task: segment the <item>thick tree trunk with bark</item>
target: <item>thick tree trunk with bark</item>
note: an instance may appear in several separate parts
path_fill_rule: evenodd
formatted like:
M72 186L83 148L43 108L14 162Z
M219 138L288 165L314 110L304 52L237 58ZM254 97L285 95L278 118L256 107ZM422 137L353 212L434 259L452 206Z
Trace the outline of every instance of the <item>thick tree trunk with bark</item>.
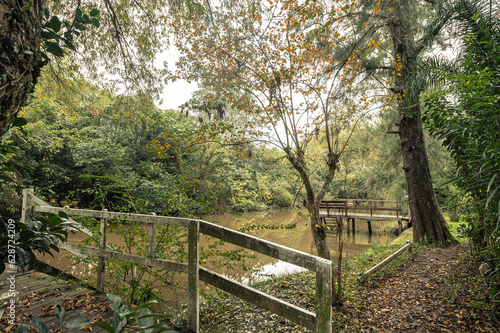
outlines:
M430 241L438 241L446 244L453 240L438 205L435 197L425 145L418 98L420 91L408 92L417 69L417 58L424 48L415 42L415 38L411 24L411 6L408 0L401 0L395 4L395 14L389 23L396 61L400 63L395 78L395 86L392 90L398 96L399 118L398 123L403 164L413 227L413 241L418 241L425 237Z
M418 241L425 237L432 241L438 241L444 243L449 243L452 239L450 232L447 228L446 223L441 213L435 197L423 135L419 109L418 105L411 107L400 106L400 113L398 125L400 131L401 149L403 161L403 166L407 188L413 228L413 237L414 241Z
M22 7L29 7L29 0L0 0L0 134L7 130L26 100L28 95L33 89L42 68L45 64L41 59L40 52L42 16L43 9L41 0L33 0L33 5L28 10Z

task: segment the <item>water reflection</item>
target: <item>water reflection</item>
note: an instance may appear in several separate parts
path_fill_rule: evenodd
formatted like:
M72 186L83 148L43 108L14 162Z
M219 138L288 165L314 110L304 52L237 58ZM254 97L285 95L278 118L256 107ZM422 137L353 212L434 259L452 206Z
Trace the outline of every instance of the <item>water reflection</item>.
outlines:
M277 277L297 273L307 271L307 269L301 267L281 260L279 260L275 263L270 263L263 266L259 269L252 273L250 277L244 277L241 283L248 284L251 282L258 282Z

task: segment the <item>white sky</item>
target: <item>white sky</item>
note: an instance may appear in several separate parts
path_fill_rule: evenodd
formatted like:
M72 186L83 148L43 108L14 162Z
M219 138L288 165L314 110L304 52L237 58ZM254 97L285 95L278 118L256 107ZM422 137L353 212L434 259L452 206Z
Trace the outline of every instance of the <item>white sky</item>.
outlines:
M161 93L162 104L156 103L159 108L166 110L166 109L179 110L179 106L185 103L190 99L193 92L197 89L197 85L192 83L190 84L184 80L178 80L175 82L170 82L166 85L162 94ZM157 57L156 64L157 68L164 68L163 62L166 62L170 70L175 70L175 63L179 58L178 50L172 45L171 48Z
M189 100L192 93L197 89L196 84L190 84L185 81L180 81L180 80L173 83L169 83L165 88L161 96L163 102L160 106L158 102L157 105L160 109L168 110L166 109L179 110L179 106L183 104Z

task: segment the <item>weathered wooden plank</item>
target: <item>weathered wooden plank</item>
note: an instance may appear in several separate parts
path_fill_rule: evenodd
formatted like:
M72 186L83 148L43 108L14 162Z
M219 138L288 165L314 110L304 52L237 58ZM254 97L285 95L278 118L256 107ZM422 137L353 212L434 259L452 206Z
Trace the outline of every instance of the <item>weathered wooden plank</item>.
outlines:
M34 190L32 189L26 189L26 188L22 190L23 198L22 205L21 218L21 222L26 225L28 225L30 220L30 215L32 215L34 211L33 208Z
M148 223L148 254L147 252L148 257L154 258L156 253L156 224L154 223ZM152 215L157 215L154 213L152 213Z
M319 257L283 246L236 231L205 221L200 221L200 232L218 238L222 240L260 253L303 267L312 271L316 271L316 264Z
M103 257L99 257L98 259L97 274L97 288L100 292L104 292L105 272L105 258ZM106 229L107 219L101 219L99 233L100 233L99 238L99 249L104 250L106 249ZM105 212L108 209L104 209Z
M356 211L354 210L363 210L382 211L391 211L400 212L401 210L401 208L395 207L390 207L372 206L355 206L353 207L351 206L347 208L349 209L348 210Z
M72 298L85 294L92 296L92 304L108 304L105 295L100 295L94 294L95 291L86 288L73 285L40 272L29 271L24 274L20 273L16 275L16 285L19 292L18 301L16 305L17 316L23 314L30 315L31 319L39 320L49 327L57 321L55 315L47 315L46 307L57 304L63 304L65 299ZM71 307L66 307L66 315L65 324L76 318L87 318L91 320L93 316L100 315L103 321L113 320L114 312L108 308L103 306L97 306L92 309L88 309L89 302L82 302L79 306L78 302ZM16 330L11 328L5 320L0 323L0 332L13 332ZM103 329L93 327L93 332L107 332ZM18 302L25 297L30 297L30 302ZM6 281L5 271L0 277L0 281Z
M289 303L250 287L244 285L223 276L200 267L200 279L205 282L210 284L215 287L228 292L244 300L281 316L310 329L315 330L316 328L316 318L315 314ZM331 315L331 302L330 304L330 317ZM317 331L326 333L329 331ZM331 328L331 318L329 323Z
M200 225L199 221L193 220L189 226L188 237L188 310L188 318L187 327L190 332L199 332L199 243Z
M363 282L373 275L399 256L405 251L410 249L412 247L413 243L407 240L407 244L391 255L375 266L364 273L359 275L357 278L358 282L362 283Z
M144 223L154 223L158 225L174 225L188 227L190 219L185 218L181 218L140 214L134 214L115 212L108 212L91 210L70 208L66 208L46 206L34 206L34 211L38 212L51 213L56 214L60 211L64 211L68 214L79 216L94 217L92 218L101 219L105 218L110 219L120 219L126 221L134 221Z
M316 325L315 330L317 332L332 333L332 279L333 275L331 262L328 260L324 260L324 262L318 264L316 275Z
M92 247L79 245L71 243L63 243L61 247L65 249L70 249L74 251L82 250L84 254L92 256L101 256L109 259L113 259L146 266L151 266L156 268L163 269L185 273L188 273L188 268L187 264L168 261L160 259L150 258L137 255L129 254L108 250L103 250Z

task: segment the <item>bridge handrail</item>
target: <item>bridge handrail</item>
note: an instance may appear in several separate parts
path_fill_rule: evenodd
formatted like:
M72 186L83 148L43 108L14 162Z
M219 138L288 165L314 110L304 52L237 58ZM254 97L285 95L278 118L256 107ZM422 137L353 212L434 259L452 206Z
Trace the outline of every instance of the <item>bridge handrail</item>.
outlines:
M34 189L23 189L22 223L29 223L30 217L38 213L56 213L63 211L68 214L79 216L85 216L100 219L99 248L84 246L67 242L62 247L74 252L78 251L98 257L98 270L97 283L99 291L103 291L104 283L104 259L114 259L137 264L188 273L188 329L192 332L199 332L199 279L216 287L315 331L328 333L332 333L332 261L267 241L205 221L192 219L158 216L154 215L138 214L46 206L37 206L36 202L44 202L34 196ZM242 284L199 266L199 238L200 232L251 250L285 261L292 263L316 272L316 314ZM149 244L148 252L146 257L118 252L107 249L106 238L106 229L107 219L120 218L127 221L134 221L147 224ZM155 258L156 229L157 225L176 225L188 228L188 263L179 263Z
M401 201L391 200L382 200L360 199L335 199L333 200L325 200L321 201L320 205L320 209L326 209L328 212L328 214L333 207L346 215L348 211L369 211L370 215L373 215L373 211L379 211L396 212L396 217L399 217L399 213L402 213ZM394 206L385 206L385 204L390 204L394 204ZM368 203L370 205L364 205L364 203Z

